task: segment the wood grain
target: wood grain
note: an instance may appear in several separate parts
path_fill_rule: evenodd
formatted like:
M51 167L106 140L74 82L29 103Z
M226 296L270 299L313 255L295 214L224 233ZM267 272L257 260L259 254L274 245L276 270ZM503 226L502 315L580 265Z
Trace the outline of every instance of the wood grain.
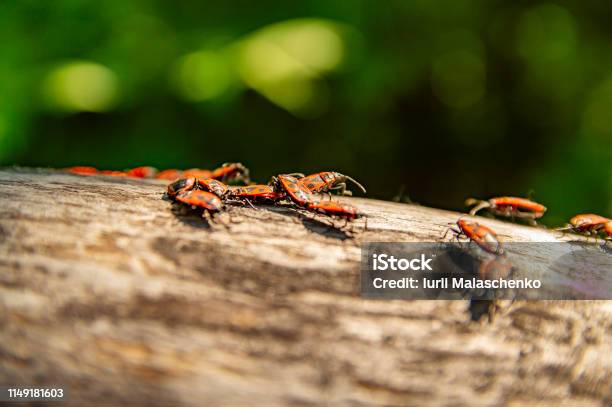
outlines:
M299 215L290 209L234 207L209 222L163 199L164 183L103 177L83 177L46 170L4 169L0 175L0 384L61 385L68 389L70 405L148 405L266 406L501 405L610 405L612 309L611 301L539 301L514 303L491 323L470 322L466 301L376 301L359 298L360 244L365 241L437 241L460 214L419 206L345 197L368 215L368 231L359 219L350 232L330 227L324 218ZM484 219L507 241L557 241L560 233Z

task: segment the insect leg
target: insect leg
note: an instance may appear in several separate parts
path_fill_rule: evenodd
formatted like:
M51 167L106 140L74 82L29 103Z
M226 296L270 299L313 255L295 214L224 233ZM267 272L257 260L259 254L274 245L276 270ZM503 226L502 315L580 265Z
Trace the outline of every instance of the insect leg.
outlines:
M224 200L225 203L239 204L243 206L245 205L244 200L236 199L231 199L229 198Z
M471 209L469 213L471 216L475 216L480 210L491 207L491 204L487 201L482 201L470 198L465 201L465 205L469 207L470 206L477 205Z
M339 183L333 187L329 188L329 190L338 191L339 195L350 196L352 196L352 192L349 190L347 190L347 187L345 182L341 182L343 183Z
M462 232L453 228L454 227L449 227L451 228L448 228L442 237L443 240L447 237L448 233L452 231L453 232L456 234L461 234Z

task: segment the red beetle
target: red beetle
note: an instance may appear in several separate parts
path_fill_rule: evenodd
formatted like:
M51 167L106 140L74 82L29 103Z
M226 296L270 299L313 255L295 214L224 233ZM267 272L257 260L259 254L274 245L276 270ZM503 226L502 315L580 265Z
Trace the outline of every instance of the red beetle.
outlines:
M498 255L502 255L505 253L501 243L498 239L497 235L493 230L486 226L480 224L476 222L460 219L456 222L459 229L449 228L456 234L457 238L460 236L465 236L472 241L477 244L480 248L489 253Z
M156 179L160 179L170 181L175 181L183 177L184 176L182 171L181 170L173 169L167 169L157 173L155 177Z
M204 169L194 168L188 169L183 171L175 169L169 169L158 172L155 178L173 181L185 177L194 177L199 180L210 179L214 179L225 182L233 181L249 183L249 169L240 163L225 163L220 167L212 171Z
M592 235L599 236L603 235L604 241L602 245L602 249L609 253L610 249L608 246L608 242L612 241L612 220L602 216L594 214L580 214L571 218L568 226L555 229L561 231L568 230L589 236Z
M75 166L73 167L69 167L64 169L64 170L74 174L83 175L94 175L99 173L99 170L93 167L89 166Z
M199 188L206 191L211 192L222 198L229 192L229 187L222 182L211 178L205 179L197 178L197 184Z
M103 170L99 171L99 174L110 176L119 177L124 177L128 176L126 172L122 171L110 170Z
M604 225L604 231L609 238L612 238L612 221L608 222Z
M525 198L513 197L508 197L496 197L485 201L473 199L471 198L465 201L467 206L474 206L470 212L470 215L476 215L476 213L483 209L487 209L494 214L498 216L509 217L514 217L532 220L535 224L535 219L541 218L547 210L545 206Z
M336 172L321 172L305 176L302 174L295 174L297 177L301 176L300 181L302 181L311 192L320 193L325 192L338 191L340 195L352 195L352 192L346 189L346 181L351 181L365 193L366 191L362 185L352 178L346 175Z
M250 184L249 171L247 167L240 163L224 163L222 166L212 171L210 177L224 182L242 182L245 184Z
M127 175L131 177L140 178L155 178L156 175L158 171L156 168L148 166L143 166L139 167L133 168L127 171L126 172Z
M252 201L277 201L285 196L283 193L276 191L271 185L261 185L256 184L252 185L237 187L230 187L227 197L241 199Z
M167 188L167 193L171 198L175 198L178 194L189 191L197 187L197 180L193 176L189 178L182 178L169 184Z
M308 209L315 211L319 213L334 217L345 218L343 219L352 220L362 216L357 210L358 209L352 206L333 201L316 201L308 204Z
M295 204L302 207L306 207L313 202L313 195L309 189L298 179L292 175L281 174L271 179L271 184L275 191L281 191L286 193Z
M200 179L210 179L212 176L212 172L209 170L196 168L192 168L183 171L183 176L186 177L194 177Z
M205 212L212 213L219 212L223 208L223 204L220 198L214 194L209 192L195 189L193 189L180 193L174 198L179 202L183 203L192 207L193 208L201 208L205 210Z
M348 221L364 217L364 215L358 212L357 208L353 206L334 201L313 201L308 207L309 210L335 218L341 218L346 220L345 227ZM365 223L364 227L367 231L367 218L365 218Z
M580 214L575 216L570 219L570 224L568 227L557 229L560 230L565 230L569 229L576 232L580 233L589 234L597 234L602 231L608 234L609 227L607 226L612 220L608 218L594 214Z

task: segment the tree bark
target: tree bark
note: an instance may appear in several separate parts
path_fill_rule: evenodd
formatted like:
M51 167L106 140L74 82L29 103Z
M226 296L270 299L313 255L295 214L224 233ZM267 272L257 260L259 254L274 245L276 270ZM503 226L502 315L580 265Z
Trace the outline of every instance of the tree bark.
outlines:
M284 207L232 207L210 222L163 199L165 183L108 177L84 177L46 170L4 169L0 173L0 385L57 385L67 389L69 405L209 405L213 406L364 405L521 405L537 401L545 405L610 405L612 307L609 301L546 301L516 302L490 323L470 321L466 301L376 301L359 297L360 244L365 241L437 241L460 214L420 206L344 197L368 215L368 230L360 219L348 230L330 227L322 217L301 216ZM507 241L557 241L560 233L484 219Z

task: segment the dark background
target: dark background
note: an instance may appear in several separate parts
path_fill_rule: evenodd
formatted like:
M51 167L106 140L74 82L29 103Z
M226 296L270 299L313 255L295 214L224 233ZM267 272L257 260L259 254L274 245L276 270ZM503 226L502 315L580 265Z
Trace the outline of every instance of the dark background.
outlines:
M58 166L91 165L104 169L123 169L140 165L185 168L212 168L226 161L240 161L250 167L255 180L266 181L272 173L338 170L363 182L370 197L392 199L404 187L404 196L425 205L462 210L465 197L487 198L499 194L531 196L549 207L548 224L561 223L578 211L612 215L612 5L607 1L567 1L551 3L528 1L321 1L299 2L241 1L90 1L58 0L51 2L34 1L0 2L0 165Z

